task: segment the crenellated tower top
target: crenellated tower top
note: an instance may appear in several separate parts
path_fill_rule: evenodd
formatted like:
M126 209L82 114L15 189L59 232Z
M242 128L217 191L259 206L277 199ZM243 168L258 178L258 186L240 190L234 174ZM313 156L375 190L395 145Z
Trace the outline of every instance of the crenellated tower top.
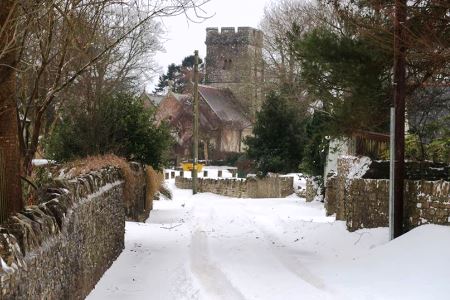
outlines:
M260 30L249 27L238 27L236 32L236 27L224 27L220 28L216 27L210 27L206 29L207 34L206 39L206 45L221 44L230 44L230 43L251 45L262 48L263 42L263 34Z
M254 118L261 105L262 99L261 89L264 75L262 58L263 34L260 30L249 27L230 27L211 27L206 29L206 39L205 43L207 47L206 64L206 83L218 87L226 87L233 91L236 97L252 119Z

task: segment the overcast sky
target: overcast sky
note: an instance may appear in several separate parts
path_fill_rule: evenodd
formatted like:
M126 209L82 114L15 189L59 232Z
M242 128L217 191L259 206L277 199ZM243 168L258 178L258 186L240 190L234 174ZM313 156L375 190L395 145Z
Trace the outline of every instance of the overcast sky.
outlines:
M193 54L194 50L199 50L200 57L204 58L206 51L205 40L207 27L231 27L248 26L256 28L262 18L265 5L271 0L212 0L203 7L207 15L213 16L199 24L190 22L188 23L185 16L181 16L165 18L162 21L167 32L165 36L166 40L164 43L165 53L158 53L155 58L156 62L161 66L163 72L167 71L167 66L171 63L180 64L183 58L191 54ZM157 82L157 78L154 78L153 83L148 83L148 88L152 88Z

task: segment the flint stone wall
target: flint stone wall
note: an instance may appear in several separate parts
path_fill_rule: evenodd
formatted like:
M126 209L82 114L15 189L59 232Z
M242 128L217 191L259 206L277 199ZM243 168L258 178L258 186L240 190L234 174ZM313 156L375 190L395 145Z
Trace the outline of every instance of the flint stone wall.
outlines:
M111 167L97 171L66 181L55 182L57 187L47 189L42 203L36 206L29 206L23 211L11 217L0 229L0 269L1 299L84 299L94 287L97 282L121 252L124 246L125 211L123 201L123 181L119 170Z
M125 209L126 217L127 221L131 221L144 222L149 216L150 210L152 209L153 199L146 199L147 196L146 191L147 185L145 168L141 163L131 162L130 165L132 172L129 176L133 176L133 184L130 188L130 196L126 197L125 205Z
M267 177L262 179L252 178L248 178L244 180L234 179L208 179L198 178L197 189L198 192L208 192L225 196L239 198L283 198L290 195L294 192L293 187L293 177ZM185 189L192 189L192 178L175 177L175 184L178 188Z
M366 179L360 178L348 179L346 170L349 170L347 163L343 160L338 161L338 176L330 178L327 182L325 204L327 215L336 214L336 219L346 221L348 230L353 231L363 228L368 228L385 227L389 225L389 180L385 179ZM414 180L405 180L404 202L405 208L404 224L406 231L423 224L430 224L450 225L450 182L442 180L436 181ZM341 169L339 169L339 164L341 164Z
M322 178L319 176L315 176L307 178L306 182L306 186L305 197L306 202L318 201L322 201L323 203L323 187Z

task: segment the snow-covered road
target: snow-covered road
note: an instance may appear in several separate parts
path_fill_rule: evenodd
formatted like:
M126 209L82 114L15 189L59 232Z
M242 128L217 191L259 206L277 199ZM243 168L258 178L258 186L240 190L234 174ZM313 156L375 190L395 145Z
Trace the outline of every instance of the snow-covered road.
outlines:
M364 230L348 233L343 222L336 222L333 217L326 217L322 203L305 203L303 199L293 196L283 199L234 199L206 193L192 196L191 191L175 189L172 179L169 184L174 196L172 201L155 201L155 207L146 223L126 223L126 247L120 257L106 273L87 299L304 299L433 299L450 293L449 276L450 263L431 258L425 263L416 266L413 262L415 249L406 256L401 252L408 251L405 247L415 247L418 239L429 239L432 246L421 245L420 254L435 253L440 248L444 259L444 249L449 249L450 238L435 238L438 234L450 236L449 227L423 226L423 230L412 231L411 237L387 244L387 228ZM408 274L398 278L405 270L419 268L416 274ZM433 273L434 268L440 269L428 277L420 275ZM391 255L399 255L392 260Z

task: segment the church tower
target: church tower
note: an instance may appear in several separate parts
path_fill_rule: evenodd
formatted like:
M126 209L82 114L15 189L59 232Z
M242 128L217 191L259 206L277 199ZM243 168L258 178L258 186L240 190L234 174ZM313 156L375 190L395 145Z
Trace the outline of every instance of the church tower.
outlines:
M220 32L218 28L206 28L206 40L207 52L205 61L206 67L206 84L216 87L230 89L246 112L251 120L255 119L256 112L260 109L262 102L262 85L264 78L262 54L263 40L263 33L259 30L248 27L238 27L237 31L232 27L222 27Z

